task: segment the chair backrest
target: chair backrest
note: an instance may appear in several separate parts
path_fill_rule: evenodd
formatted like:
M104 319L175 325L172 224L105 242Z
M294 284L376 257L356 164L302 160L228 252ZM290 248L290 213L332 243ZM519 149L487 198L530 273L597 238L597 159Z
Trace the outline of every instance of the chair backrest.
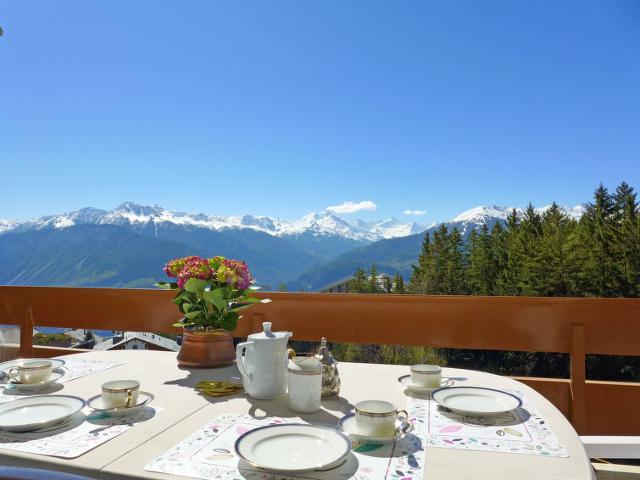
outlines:
M0 480L90 480L89 477L82 476L66 473L39 469L16 467L0 467Z

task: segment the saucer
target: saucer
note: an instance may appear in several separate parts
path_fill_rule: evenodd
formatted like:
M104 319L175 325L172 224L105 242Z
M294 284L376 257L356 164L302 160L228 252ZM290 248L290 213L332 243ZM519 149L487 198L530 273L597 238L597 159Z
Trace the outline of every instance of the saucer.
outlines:
M154 398L153 394L148 392L140 391L138 397L137 404L129 407L114 407L108 408L104 406L102 396L101 394L94 396L87 401L87 405L93 410L97 412L108 414L113 416L127 414L138 411L143 407L151 402Z
M349 436L354 441L362 443L379 444L387 444L391 443L397 439L396 435L388 437L373 437L358 433L355 416L355 413L351 413L346 415L339 420L339 424L343 432Z
M54 369L51 374L47 379L37 383L33 383L29 384L16 382L11 380L3 385L7 386L11 386L17 390L26 392L38 390L49 386L55 383L63 377L65 372L60 369Z
M411 384L411 375L405 375L398 378L398 382L404 387L409 390L421 393L430 393L439 388L451 387L455 382L451 379L446 377L442 377L440 387L427 387L415 385Z

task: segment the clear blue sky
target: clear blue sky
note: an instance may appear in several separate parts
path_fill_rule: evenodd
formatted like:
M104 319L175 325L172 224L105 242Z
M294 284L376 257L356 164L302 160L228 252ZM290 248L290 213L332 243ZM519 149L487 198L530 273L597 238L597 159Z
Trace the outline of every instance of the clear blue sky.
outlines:
M225 214L250 213L292 217L346 202L374 201L378 210L351 216L414 218L424 221L445 219L479 204L513 205L558 203L574 205L588 200L599 181L613 188L623 178L640 190L640 4L637 0L409 1L137 1L44 1L0 0L0 147L0 218L22 219L89 206L112 208L124 200L159 204L169 209ZM423 217L405 217L404 209L427 210Z

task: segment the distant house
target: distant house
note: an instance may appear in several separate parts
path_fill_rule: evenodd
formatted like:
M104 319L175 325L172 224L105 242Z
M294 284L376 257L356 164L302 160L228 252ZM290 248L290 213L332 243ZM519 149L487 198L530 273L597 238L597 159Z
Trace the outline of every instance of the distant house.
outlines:
M152 333L142 332L115 332L115 335L111 338L96 344L93 350L122 350L129 349L150 350L173 351L177 351L181 348L175 341Z
M347 293L348 284L352 279L353 281L354 275L338 280L326 285L318 290L322 293ZM381 273L377 275L376 280L377 284L380 289L384 289L385 282L387 279L393 282L393 276L385 273Z
M72 344L71 346L75 348L94 348L95 345L103 342L105 338L95 333L90 330L82 329L77 329L73 330L68 330L63 333L71 338Z

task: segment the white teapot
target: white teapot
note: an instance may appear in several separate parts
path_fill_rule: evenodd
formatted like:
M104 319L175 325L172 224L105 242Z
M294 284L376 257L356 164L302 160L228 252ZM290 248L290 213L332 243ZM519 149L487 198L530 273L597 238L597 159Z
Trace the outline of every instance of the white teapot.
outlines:
M288 356L287 343L292 334L291 332L272 332L272 322L263 322L263 331L248 335L248 341L240 343L236 346L236 363L242 377L244 389L249 396L256 399L271 399L279 397L286 393L287 383L287 366Z

